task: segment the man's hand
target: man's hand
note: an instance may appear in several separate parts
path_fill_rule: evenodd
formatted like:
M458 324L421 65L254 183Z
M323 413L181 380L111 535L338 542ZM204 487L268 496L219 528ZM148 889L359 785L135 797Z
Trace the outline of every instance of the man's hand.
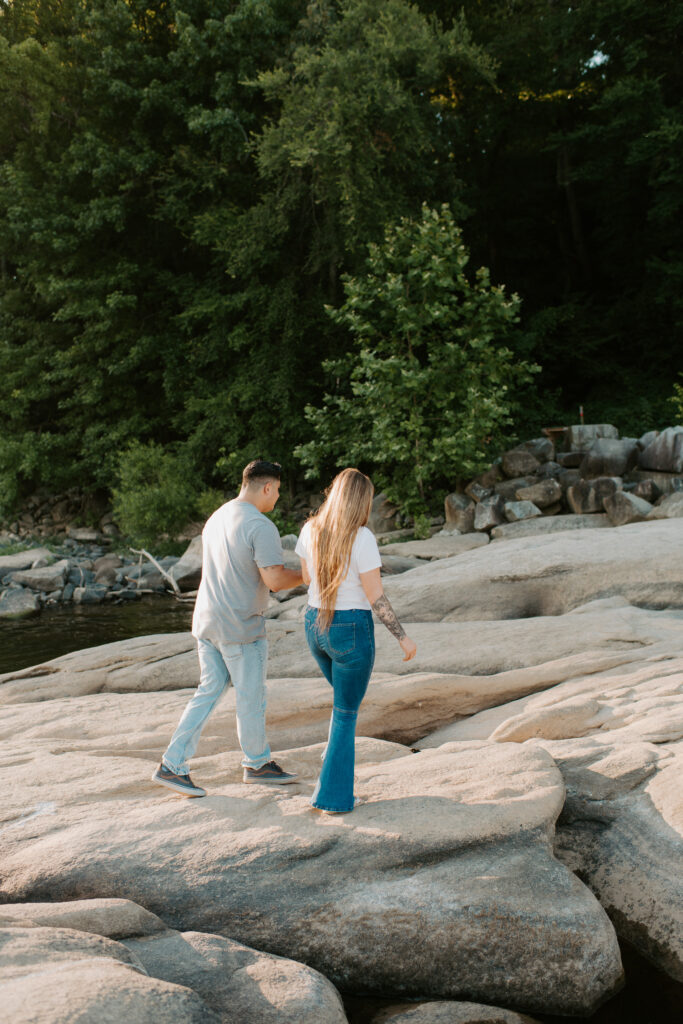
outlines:
M264 567L259 567L259 572L263 580L271 592L275 592L294 588L303 582L302 573L298 570L287 569L282 565Z

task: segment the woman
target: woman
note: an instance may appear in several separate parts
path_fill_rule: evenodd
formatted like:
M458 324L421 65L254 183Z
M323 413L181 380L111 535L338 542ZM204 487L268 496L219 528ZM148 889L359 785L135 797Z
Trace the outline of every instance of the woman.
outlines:
M300 556L304 582L309 585L308 602L305 618L307 640L312 654L333 689L333 708L327 747L321 773L311 801L313 808L330 813L346 813L354 809L354 749L357 714L369 682L375 655L373 610L399 642L407 662L416 655L416 644L407 637L384 593L380 574L381 560L375 537L367 527L374 491L370 479L355 468L347 468L335 477L319 510L304 524L295 551Z

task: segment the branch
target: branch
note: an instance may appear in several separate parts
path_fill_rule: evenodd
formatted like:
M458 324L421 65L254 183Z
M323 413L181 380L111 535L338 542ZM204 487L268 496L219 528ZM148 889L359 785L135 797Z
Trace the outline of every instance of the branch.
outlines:
M144 549L137 549L129 548L132 552L141 556L147 557L157 570L162 576L166 580L171 584L175 594L178 598L181 598L181 593L177 583L173 577L162 568L158 562L149 552Z

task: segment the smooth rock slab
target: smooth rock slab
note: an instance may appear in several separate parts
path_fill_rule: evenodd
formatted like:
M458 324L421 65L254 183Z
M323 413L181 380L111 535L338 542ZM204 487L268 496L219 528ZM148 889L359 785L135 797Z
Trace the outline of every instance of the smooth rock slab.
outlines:
M588 1014L621 983L621 965L614 931L595 898L551 853L554 823L564 801L562 778L547 752L502 744L468 744L358 767L358 794L366 800L351 816L318 815L308 807L313 782L272 790L226 784L203 800L188 801L164 795L141 775L141 766L134 757L100 759L107 772L100 780L75 775L71 786L59 788L65 772L45 771L40 790L43 801L69 794L56 813L32 819L28 844L25 829L4 829L0 835L0 853L5 871L0 898L12 901L114 895L140 903L172 924L229 936L250 946L307 963L343 989L453 998L461 995L551 1012ZM12 767L15 792L30 802L35 773ZM125 829L111 830L113 820L125 823Z
M51 903L25 903L0 905L0 926L47 926L57 928L66 928L115 939L154 934L167 928L162 920L131 901L120 899L93 899Z
M463 536L438 534L428 539L386 545L381 548L382 558L386 555L413 557L429 560L449 558L488 544L488 536L480 534L468 534Z
M492 543L480 550L468 552L455 559L432 563L402 576L386 579L385 590L401 621L467 621L561 614L595 599L620 596L633 603L654 608L683 607L683 524L678 518L666 521L632 524L606 531L585 530Z
M125 944L136 956L150 976L192 989L226 1022L238 1022L242 1024L346 1024L347 1018L339 995L333 985L319 973L304 965L287 959L258 951L221 936L195 932L167 931L152 937L127 940Z
M66 558L51 565L40 568L22 570L13 572L11 575L14 582L36 591L52 591L63 588L70 564Z
M40 606L38 595L28 590L12 588L3 592L0 596L0 618L14 619L26 617L38 613Z
M492 540L513 539L574 530L610 527L611 524L606 514L595 514L579 515L571 514L531 520L515 523L503 524L494 528L490 535Z
M148 1024L152 1020L165 1024L220 1024L220 1020L196 994L188 989L149 978L135 955L119 943L68 929L12 927L0 930L0 996L3 1018L15 1024L95 1024L124 1021L128 1024Z
M52 553L48 548L42 547L37 547L13 554L9 555L0 555L0 578L12 571L29 569L37 561L53 558Z
M446 1001L436 1001L414 1005L403 1004L394 1008L389 1007L380 1012L372 1018L371 1024L538 1024L531 1017L508 1010L478 1003Z

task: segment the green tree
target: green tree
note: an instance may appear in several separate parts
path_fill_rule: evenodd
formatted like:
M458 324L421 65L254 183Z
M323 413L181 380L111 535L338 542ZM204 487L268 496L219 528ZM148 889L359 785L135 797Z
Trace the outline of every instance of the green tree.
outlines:
M321 408L308 407L306 411L315 431L314 439L297 450L312 474L318 475L329 460L337 467L354 462L371 470L379 486L411 513L425 508L431 488L453 484L455 478L471 475L492 459L512 421L516 389L528 382L536 367L515 355L513 348L520 301L516 295L507 296L503 287L492 285L486 267L468 276L469 255L448 205L436 210L423 206L420 220L403 219L386 230L383 244L370 244L365 275L344 278L345 300L340 309L327 309L334 322L347 328L359 344L353 363L329 363L327 368L336 385Z

